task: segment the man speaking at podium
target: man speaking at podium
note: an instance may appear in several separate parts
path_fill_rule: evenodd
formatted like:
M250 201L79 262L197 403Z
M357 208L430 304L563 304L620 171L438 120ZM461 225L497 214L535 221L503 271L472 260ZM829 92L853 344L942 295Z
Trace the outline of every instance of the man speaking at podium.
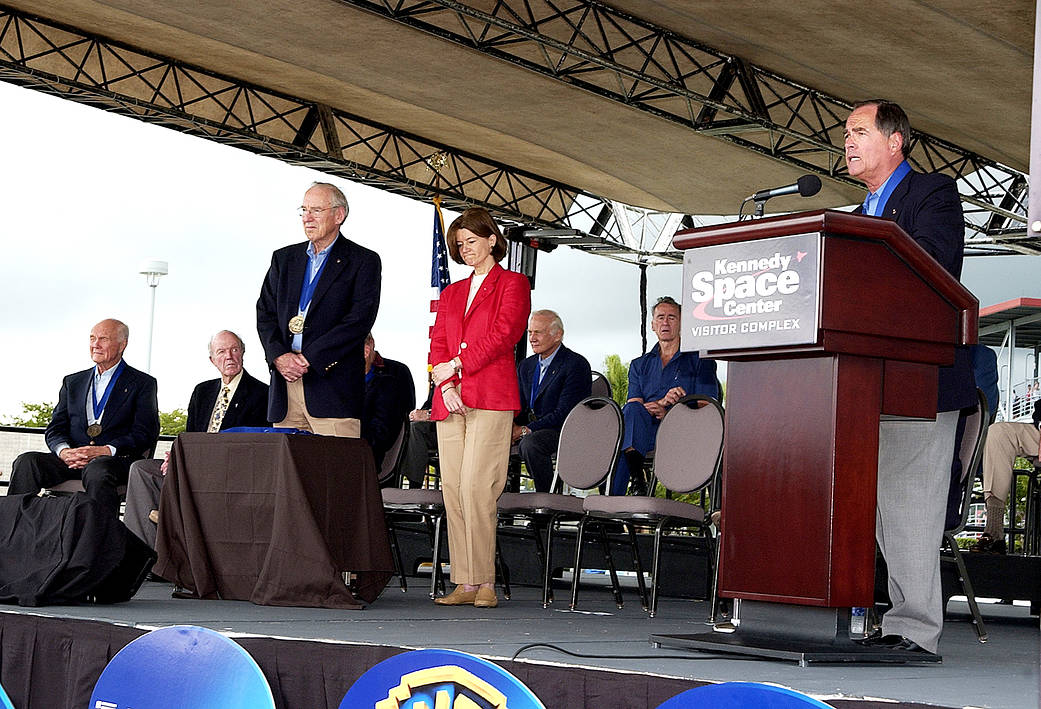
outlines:
M865 640L867 644L917 652L936 653L943 623L939 557L959 410L975 405L976 395L968 348L958 347L953 367L940 368L936 421L885 421L880 424L876 539L889 570L888 587L892 608L883 616L881 631ZM855 105L845 124L845 157L850 175L864 183L869 191L861 213L894 221L916 242L955 278L960 278L963 257L964 219L955 180L947 176L914 172L906 160L910 152L911 129L906 114L897 104L882 100L869 100Z

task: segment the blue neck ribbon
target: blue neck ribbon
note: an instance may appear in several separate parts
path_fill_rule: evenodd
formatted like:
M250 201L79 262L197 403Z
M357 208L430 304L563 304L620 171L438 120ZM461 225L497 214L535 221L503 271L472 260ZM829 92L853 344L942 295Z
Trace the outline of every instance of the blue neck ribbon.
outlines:
M302 313L308 309L318 282L326 264L331 256L330 252L322 262L314 276L309 280L305 274L302 286L299 302L299 311ZM310 271L310 262L312 257L309 253L308 271ZM316 254L313 258L318 258Z
M96 387L92 386L92 396L93 412L95 421L99 420L103 412L116 381L123 370L126 362L121 360L112 375L104 392L99 402L97 395Z
M540 382L540 376L542 367L540 361L536 360L532 385L529 406L532 410L534 407Z

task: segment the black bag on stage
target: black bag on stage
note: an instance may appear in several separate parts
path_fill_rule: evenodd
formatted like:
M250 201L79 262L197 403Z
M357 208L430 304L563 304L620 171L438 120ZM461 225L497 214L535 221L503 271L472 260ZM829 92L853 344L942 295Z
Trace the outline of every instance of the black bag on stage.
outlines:
M156 559L155 552L126 528L120 521L84 493L68 496L8 495L0 498L0 602L29 606L92 603L113 603L129 600L137 591Z

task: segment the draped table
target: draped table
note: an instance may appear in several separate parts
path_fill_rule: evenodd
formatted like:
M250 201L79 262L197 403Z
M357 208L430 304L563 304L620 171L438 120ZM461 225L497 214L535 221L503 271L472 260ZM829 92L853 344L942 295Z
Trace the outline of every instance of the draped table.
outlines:
M154 572L200 598L246 600L263 605L356 609L376 599L394 572L374 462L368 444L360 439L268 433L185 433L174 442L161 496ZM354 576L350 589L344 581L345 572Z

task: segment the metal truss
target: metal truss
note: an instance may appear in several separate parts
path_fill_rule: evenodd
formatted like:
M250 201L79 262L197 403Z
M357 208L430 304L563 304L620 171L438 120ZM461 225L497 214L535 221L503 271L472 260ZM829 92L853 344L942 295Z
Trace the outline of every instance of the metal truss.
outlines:
M0 6L0 80L298 165L305 166L408 197L427 200L440 193L444 207L457 210L474 205L484 206L505 222L582 231L584 236L572 245L626 261L654 263L673 260L668 256L654 254L622 240L621 225L614 220L611 203L582 191L494 161L323 105L276 92Z
M678 124L834 181L861 186L846 173L843 161L843 127L851 103L823 93L594 0L338 0L345 5L360 8ZM1025 175L937 137L915 131L911 161L919 170L944 172L958 179L966 214L967 246L971 252L1006 249L1041 254L1037 241L1027 237Z
M557 230L546 239L617 259L647 265L676 262L680 255L671 249L671 236L678 220L691 227L696 220L621 205L501 163L335 109L221 75L0 5L0 80L338 176L420 200L441 194L448 209L482 205L507 222ZM649 25L599 4L586 2L561 8L539 1L494 2L489 15L452 0L387 3L341 0L559 78L669 119L688 122L692 128L838 180L851 181L842 171L840 142L845 105L659 29L660 41L651 39ZM1041 253L1024 231L1026 177L919 133L914 151L919 166L957 173L972 193L965 197L970 251ZM666 69L678 71L686 88L677 93ZM548 36L550 32L567 36L570 46ZM439 25L444 22L463 29L453 34ZM750 137L753 132L768 134L771 141ZM694 92L703 83L706 96Z

